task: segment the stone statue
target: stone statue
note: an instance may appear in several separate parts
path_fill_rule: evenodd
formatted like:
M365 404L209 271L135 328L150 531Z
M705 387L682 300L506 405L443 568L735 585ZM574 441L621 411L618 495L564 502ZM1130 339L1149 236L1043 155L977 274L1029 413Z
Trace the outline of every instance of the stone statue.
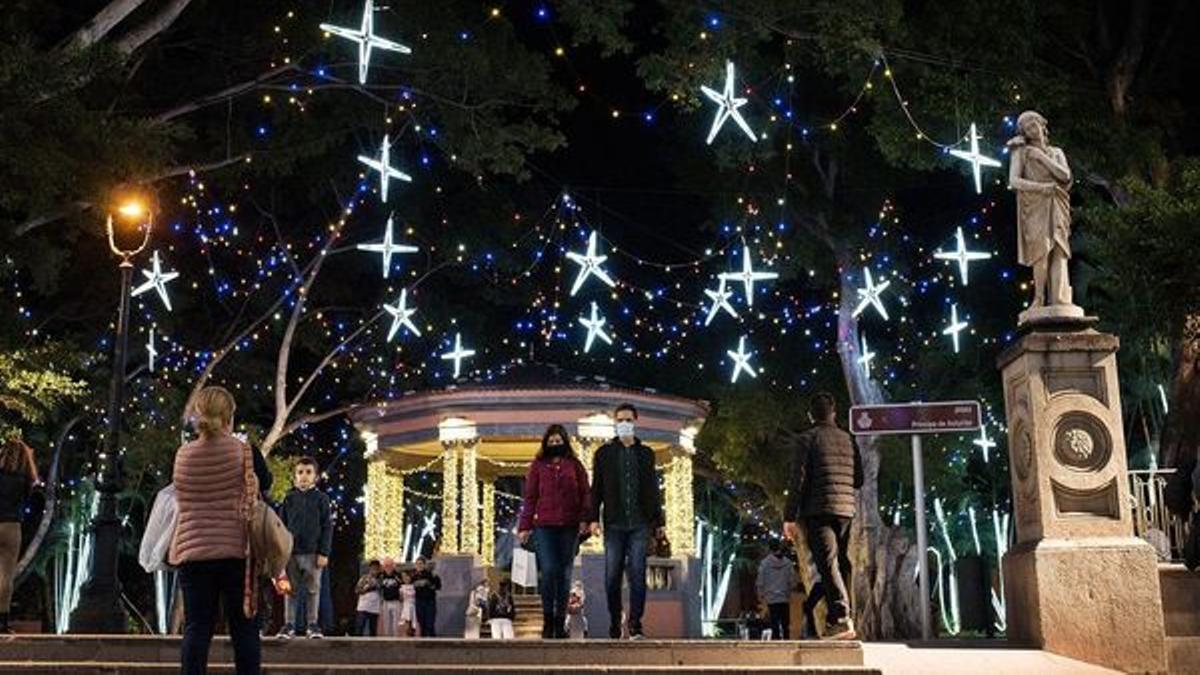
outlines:
M1025 111L1018 118L1019 135L1009 140L1010 156L1009 187L1017 193L1018 249L1018 263L1033 268L1034 284L1034 297L1029 309L1021 313L1020 322L1069 317L1083 317L1083 310L1074 305L1068 271L1068 262L1071 256L1070 240L1071 226L1070 191L1073 179L1064 153L1060 148L1049 145L1047 123L1042 115L1034 111Z

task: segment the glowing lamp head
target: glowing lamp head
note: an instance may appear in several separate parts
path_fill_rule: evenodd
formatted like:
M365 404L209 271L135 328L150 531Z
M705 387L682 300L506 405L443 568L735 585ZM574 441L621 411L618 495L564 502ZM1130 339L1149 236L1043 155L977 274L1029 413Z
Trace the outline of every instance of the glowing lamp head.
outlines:
M143 203L136 200L132 200L122 203L117 209L117 213L124 218L130 221L135 221L142 218L147 212Z

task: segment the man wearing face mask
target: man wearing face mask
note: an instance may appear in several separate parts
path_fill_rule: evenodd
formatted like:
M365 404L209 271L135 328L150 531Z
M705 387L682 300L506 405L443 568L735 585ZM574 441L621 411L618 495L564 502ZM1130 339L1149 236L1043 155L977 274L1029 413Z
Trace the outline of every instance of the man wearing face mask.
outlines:
M306 631L309 638L322 638L323 634L318 622L318 617L322 570L328 565L332 539L332 515L330 498L316 487L317 463L312 457L301 457L294 468L294 488L287 493L280 510L280 517L293 537L293 551L287 567L287 575L294 592L285 602L285 624L278 635L279 639L289 639L295 636L296 611L300 593L306 593Z
M627 577L630 590L630 605L628 613L628 631L631 639L643 639L642 622L646 597L646 566L648 545L652 529L657 535L661 534L665 521L662 500L654 467L654 454L635 435L635 424L639 414L633 405L625 403L617 407L614 413L617 437L598 449L594 457L592 499L592 534L604 536L606 597L610 617L609 638L621 638L622 594L622 576Z

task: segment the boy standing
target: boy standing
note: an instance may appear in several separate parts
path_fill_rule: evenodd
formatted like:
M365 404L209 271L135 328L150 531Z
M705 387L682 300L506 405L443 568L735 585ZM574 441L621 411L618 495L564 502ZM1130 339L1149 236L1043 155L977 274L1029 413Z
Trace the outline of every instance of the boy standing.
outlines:
M287 567L287 575L294 592L287 600L285 607L285 624L278 636L281 640L295 637L296 606L301 592L306 594L306 631L309 638L323 638L318 619L322 570L327 566L332 539L331 501L325 493L316 488L317 464L312 457L301 457L294 469L294 487L286 496L281 507L280 517L293 536L293 551Z
M384 557L381 570L377 578L381 602L378 630L378 635L387 637L406 636L399 631L401 620L401 586L402 582L401 573L396 569L394 559L390 557Z
M415 605L417 622L420 628L420 636L425 637L436 637L436 616L437 610L436 599L437 593L441 588L441 582L440 577L427 567L427 562L424 557L419 557L416 561L416 570L412 577L415 590Z
M364 637L378 635L378 621L381 609L381 599L379 577L381 570L380 562L376 560L369 561L367 572L358 580L355 590L358 597L357 606L356 635Z

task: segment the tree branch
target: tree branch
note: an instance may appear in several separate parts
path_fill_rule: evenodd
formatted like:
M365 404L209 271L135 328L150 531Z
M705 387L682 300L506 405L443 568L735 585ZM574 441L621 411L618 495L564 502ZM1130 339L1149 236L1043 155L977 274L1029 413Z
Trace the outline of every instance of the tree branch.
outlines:
M285 418L291 414L306 392L325 369L344 353L343 349L377 321L384 315L384 311L380 310L368 320L351 333L328 352L301 385L285 412Z
M310 414L301 417L286 426L280 435L280 438L287 436L306 425L313 424L350 412L362 406L362 403L353 403L319 413ZM265 455L268 450L263 450Z
M16 237L23 236L33 230L42 226L90 209L94 206L91 202L81 201L76 201L65 206L32 218L18 225L15 230Z
M98 12L66 41L67 48L74 49L82 49L90 46L100 41L130 14L143 5L146 0L113 0Z
M193 173L202 173L219 169L235 164L251 161L253 152L245 152L225 159L198 165L181 165L162 170L154 175L138 182L145 183L150 183L173 177Z
M208 106L225 101L252 90L282 74L299 70L295 64L286 64L267 71L253 79L236 84L219 91L179 105L155 116L153 120L159 123L164 123Z
M1111 109L1116 116L1123 117L1127 111L1128 96L1143 56L1147 23L1147 7L1146 0L1133 0L1130 5L1127 19L1125 35L1122 45L1108 72L1105 83Z
M167 4L157 13L141 25L128 33L115 43L115 47L120 53L128 55L156 36L163 31L170 27L186 7L190 4L191 0L169 0Z

